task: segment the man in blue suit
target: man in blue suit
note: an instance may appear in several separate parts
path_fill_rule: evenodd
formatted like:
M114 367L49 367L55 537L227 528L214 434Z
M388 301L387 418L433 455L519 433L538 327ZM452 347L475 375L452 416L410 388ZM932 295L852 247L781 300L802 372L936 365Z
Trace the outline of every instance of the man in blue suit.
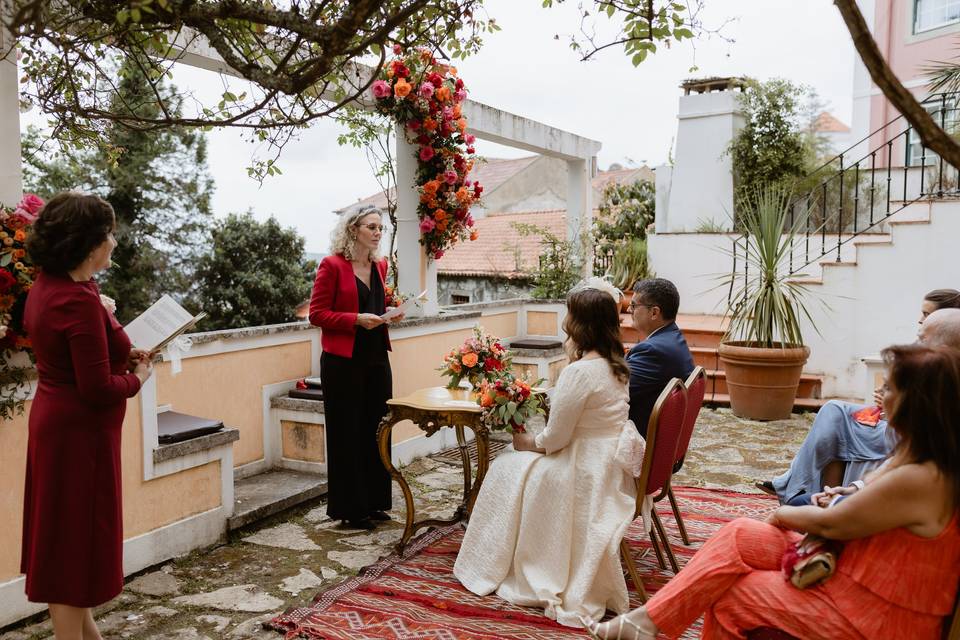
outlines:
M646 437L648 422L654 404L670 379L677 377L685 381L694 368L693 359L684 337L675 321L679 306L679 294L674 284L666 279L654 278L635 282L634 295L629 307L634 327L645 339L631 348L626 357L630 373L629 389L630 399L630 417L642 435Z

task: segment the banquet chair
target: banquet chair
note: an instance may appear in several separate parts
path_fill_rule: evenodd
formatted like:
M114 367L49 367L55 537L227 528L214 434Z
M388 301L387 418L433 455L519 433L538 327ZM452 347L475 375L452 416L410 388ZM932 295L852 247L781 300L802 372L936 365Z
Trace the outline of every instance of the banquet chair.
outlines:
M636 482L637 492L634 520L640 515L645 496L662 491L668 484L676 457L676 452L683 426L686 407L687 391L680 378L673 378L667 384L654 405L648 424L643 464L640 475ZM661 542L675 574L679 568L662 523L655 508L651 512L653 527L649 533L652 546L661 567L665 570L664 552L660 549ZM647 596L627 543L624 538L620 544L621 557L642 601L646 602Z
M683 544L689 546L690 542L675 496L672 490L672 476L680 471L690 444L694 429L703 404L707 380L705 369L701 366L696 366L688 377L684 384L687 391L687 401L683 425L677 448L676 459L669 479L664 490L654 498L655 502L667 497L674 515Z

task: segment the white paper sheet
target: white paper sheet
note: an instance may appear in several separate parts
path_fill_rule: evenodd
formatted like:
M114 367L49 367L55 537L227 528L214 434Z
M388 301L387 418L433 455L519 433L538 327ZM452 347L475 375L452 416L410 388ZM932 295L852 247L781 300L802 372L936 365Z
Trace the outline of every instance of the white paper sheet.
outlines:
M405 314L418 302L426 299L427 291L426 289L417 296L409 299L397 307L388 311L379 317L386 322L402 313Z

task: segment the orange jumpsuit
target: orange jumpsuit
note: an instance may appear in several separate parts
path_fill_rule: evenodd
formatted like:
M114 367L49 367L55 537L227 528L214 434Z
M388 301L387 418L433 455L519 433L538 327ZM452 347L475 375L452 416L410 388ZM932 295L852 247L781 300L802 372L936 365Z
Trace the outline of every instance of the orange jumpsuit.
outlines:
M935 538L923 538L900 528L845 543L835 575L817 587L801 591L788 583L779 567L786 548L800 538L799 534L743 517L723 526L696 554L681 572L649 600L646 606L650 618L667 637L676 638L700 616L704 615L703 639L745 638L748 630L772 626L804 640L867 640L939 639L944 616L953 612L960 574L960 522L956 513L944 530Z

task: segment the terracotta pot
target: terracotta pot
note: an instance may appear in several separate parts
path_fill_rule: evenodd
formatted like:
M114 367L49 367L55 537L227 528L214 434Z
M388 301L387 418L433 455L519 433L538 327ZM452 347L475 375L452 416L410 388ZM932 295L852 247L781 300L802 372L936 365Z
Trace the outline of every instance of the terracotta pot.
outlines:
M621 290L622 295L620 301L620 309L621 313L626 313L628 310L629 304L632 300L634 293L632 290Z
M718 351L726 376L726 380L732 410L736 416L757 420L775 420L788 418L792 410L803 367L809 356L809 347L792 345L785 348L768 348L758 347L746 342L726 342L719 345Z

